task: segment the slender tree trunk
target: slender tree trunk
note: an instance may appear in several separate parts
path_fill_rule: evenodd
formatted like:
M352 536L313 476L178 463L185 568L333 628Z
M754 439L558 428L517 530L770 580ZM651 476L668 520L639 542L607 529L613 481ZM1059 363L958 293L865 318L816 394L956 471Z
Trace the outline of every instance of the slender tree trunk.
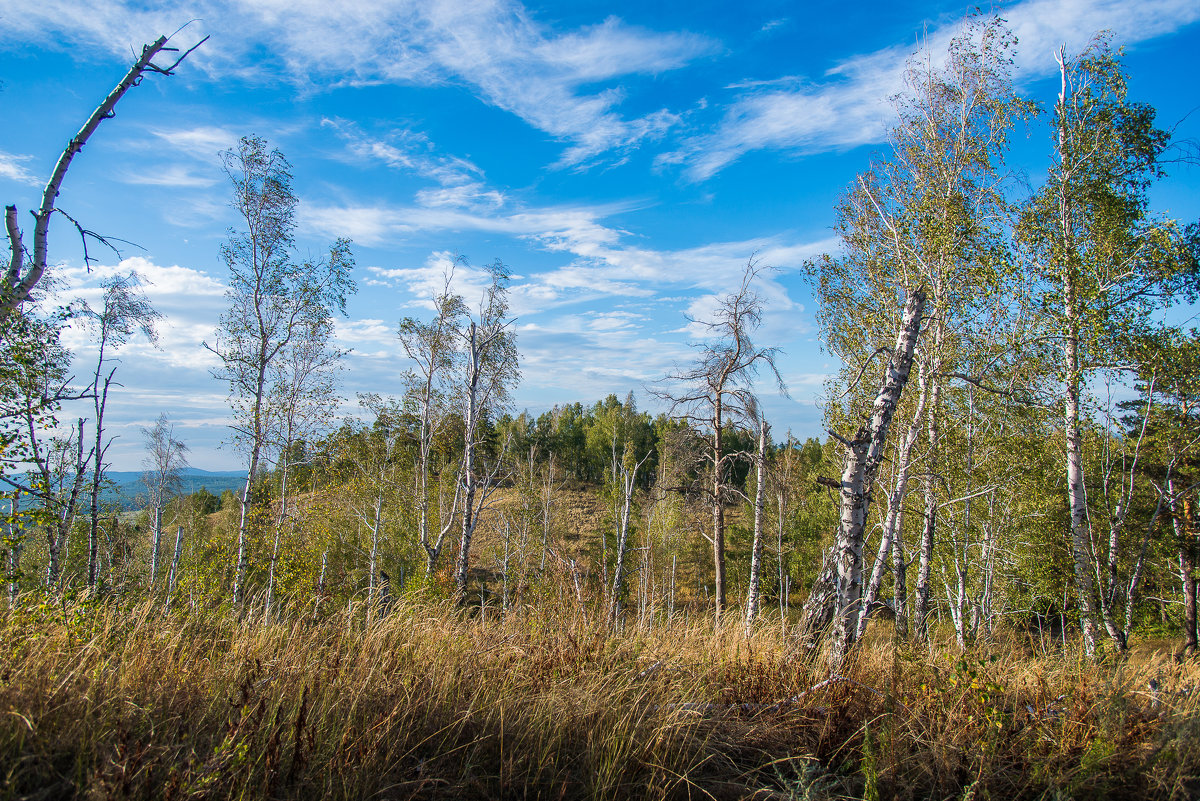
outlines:
M150 564L150 576L149 585L152 592L156 581L160 548L161 548L162 529L162 508L160 504L156 504L154 508L152 540L152 548Z
M749 581L746 606L745 631L748 639L751 635L755 618L758 612L761 601L760 594L760 581L764 543L764 514L766 490L766 451L769 429L764 419L760 421L758 443L756 457L756 486L754 506L754 528Z
M84 418L79 418L77 422L77 443L74 473L74 478L68 500L56 517L53 524L46 529L48 552L48 560L46 583L48 587L55 587L60 581L62 574L63 551L76 516L78 495L85 475L87 462L84 457L83 448Z
M904 548L903 538L898 528L892 544L892 562L895 623L896 636L901 640L906 640L909 635L909 622L907 610L908 603L907 594L907 563Z
M841 510L836 549L837 597L830 654L831 666L840 667L856 639L862 594L862 548L873 480L883 457L889 427L910 372L915 348L921 327L926 295L922 288L909 291L902 315L894 349L872 409L870 421L859 429L853 441L848 441L840 489Z
M255 445L252 449L250 464L240 501L240 514L237 541L237 550L232 601L235 607L240 604L243 596L248 562L247 545L247 537L253 502L253 478L258 469L259 448Z
M1079 428L1081 384L1078 375L1078 337L1073 330L1065 343L1065 356L1070 372L1067 383L1064 407L1064 424L1066 447L1067 488L1071 519L1070 530L1076 594L1085 653L1090 657L1095 654L1097 639L1096 625L1093 610L1094 587L1089 550L1088 520L1081 434Z
M1097 642L1093 603L1094 588L1090 565L1088 517L1082 442L1079 426L1082 386L1082 370L1080 318L1078 307L1077 248L1074 199L1064 185L1058 192L1059 259L1063 288L1062 332L1063 336L1064 428L1067 490L1070 513L1070 533L1076 594L1085 653L1090 657L1094 655ZM1067 115L1068 80L1066 60L1061 50L1058 56L1061 84L1058 106L1058 151L1064 184L1070 180L1069 170L1074 166Z
M782 631L786 632L787 609L786 594L784 590L785 584L784 535L786 512L785 488L781 485L776 493L777 516L776 527L778 599L781 622L784 627ZM790 480L790 476L781 480L780 482ZM788 446L790 450L790 436Z
M554 472L555 460L554 455L550 454L547 469L542 487L541 508L542 536L542 548L539 571L544 573L549 545L550 529L551 531Z
M482 344L479 339L480 333L475 322L470 323L468 343L468 372L464 442L464 449L461 476L463 491L463 509L460 545L455 570L455 593L460 602L465 599L470 560L469 550L477 523L475 516L475 500L478 489L475 460L476 437L479 409L478 397L482 368Z
M1176 542L1178 566L1182 589L1184 618L1183 625L1184 645L1183 652L1188 655L1194 654L1198 648L1197 625L1197 591L1195 538L1191 524L1192 505L1189 498L1175 499L1173 482L1168 482L1167 489L1171 494L1170 508L1174 533Z
M863 606L869 612L871 605L878 597L887 563L890 557L894 574L897 552L903 554L903 543L893 544L896 539L902 537L903 509L912 462L912 456L924 418L929 382L927 371L923 363L918 365L918 393L917 405L904 439L898 451L894 488L888 500L888 512L885 521L879 549L864 597ZM907 631L907 621L899 622L903 613L900 603L895 603L896 625ZM867 619L865 614L860 620L856 637L861 637L865 631ZM904 590L898 590L897 595L903 594Z
M616 545L616 560L614 568L609 609L609 624L615 626L621 613L624 590L624 568L628 547L628 539L631 511L637 468L629 472L620 467L621 473L619 477L622 494L622 503L619 520L618 537Z
M383 518L382 510L383 504L383 497L380 493L376 499L371 527L372 537L371 547L369 555L368 576L368 597L370 608L375 606L378 569L378 558L380 534Z
M178 526L177 530L173 556L168 579L168 590L165 611L169 613L172 600L175 593L179 572L179 568L184 530L184 526Z
M930 477L925 479L926 486L923 519L915 594L913 621L913 633L916 641L923 643L928 641L929 631L929 620L931 605L931 581L933 545L935 541L937 506L935 493L930 485L934 479Z
M288 518L288 484L289 468L288 457L285 446L285 451L280 464L281 475L280 494L280 511L276 521L273 543L272 554L269 565L267 590L264 605L264 624L268 621L273 602L282 528ZM289 434L288 439L292 439Z
M17 522L19 492L14 490L9 501L9 521L6 525L9 544L9 610L13 609L16 605L20 590L19 581L21 572L20 564L24 543L24 536L20 533Z
M96 416L93 474L90 492L89 543L87 581L89 590L95 588L98 578L100 506L99 497L103 468L104 448L102 443L103 431L103 420L107 396L115 370L111 371L102 384L100 376L104 361L104 343L101 342L94 385L95 397L94 409Z
M714 404L713 462L712 497L714 581L714 611L715 625L719 628L726 606L725 524L723 498L724 481L723 436L723 402L718 392Z
M923 523L920 547L914 618L915 638L923 643L928 641L932 589L930 581L937 527L938 498L937 491L937 480L940 467L939 447L940 441L939 412L941 381L937 374L941 370L936 354L940 353L943 331L940 322L935 328L934 354L930 379L930 389L928 421L928 468L923 482L924 498Z

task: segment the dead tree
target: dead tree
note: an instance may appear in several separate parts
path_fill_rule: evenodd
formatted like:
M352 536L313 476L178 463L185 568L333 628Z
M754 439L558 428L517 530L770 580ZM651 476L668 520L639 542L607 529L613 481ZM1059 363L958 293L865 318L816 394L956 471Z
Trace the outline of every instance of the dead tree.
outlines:
M752 259L746 266L739 289L720 299L711 319L690 321L701 327L707 337L698 345L698 355L694 365L668 375L665 380L681 388L651 390L651 394L671 404L671 416L706 432L706 460L711 471L706 492L711 509L714 576L714 621L719 625L726 607L725 505L729 495L729 472L740 454L727 452L725 438L728 426L745 423L750 416L746 410L752 396L750 385L759 369L765 365L776 380L781 394L787 392L775 364L776 348L758 347L750 338L762 322L763 301L752 285L763 268Z
M63 150L43 191L41 205L33 215L35 220L32 258L25 248L15 205L7 205L5 211L5 226L9 244L10 258L3 285L0 289L0 316L9 314L26 301L45 271L47 264L47 243L50 220L55 212L64 213L56 207L56 201L69 166L103 120L115 117L115 107L129 89L140 84L146 74L171 75L176 67L208 37L184 52L169 66L156 65L153 60L162 53L178 52L177 48L168 47L169 37L161 36L153 42L143 46L141 55L115 87L96 108ZM88 237L107 243L103 237L85 229L72 219L84 240L86 261L90 262L86 249Z

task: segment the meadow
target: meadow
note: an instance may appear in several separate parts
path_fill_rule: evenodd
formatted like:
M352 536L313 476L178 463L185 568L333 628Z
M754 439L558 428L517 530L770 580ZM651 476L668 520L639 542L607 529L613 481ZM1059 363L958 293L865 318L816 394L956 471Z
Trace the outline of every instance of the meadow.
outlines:
M810 652L768 615L748 638L737 619L716 631L707 617L611 630L583 610L538 603L484 616L418 593L399 598L386 610L355 603L334 609L318 600L288 608L265 623L257 616L184 605L165 615L160 604L115 602L22 604L4 616L0 657L0 799L172 799L663 798L712 799L1191 798L1200 792L1200 670L1175 658L1166 642L1140 641L1126 657L1086 661L1073 643L1010 630L962 653L944 636L921 650L894 641L890 623L876 622L842 671L832 675L821 654Z

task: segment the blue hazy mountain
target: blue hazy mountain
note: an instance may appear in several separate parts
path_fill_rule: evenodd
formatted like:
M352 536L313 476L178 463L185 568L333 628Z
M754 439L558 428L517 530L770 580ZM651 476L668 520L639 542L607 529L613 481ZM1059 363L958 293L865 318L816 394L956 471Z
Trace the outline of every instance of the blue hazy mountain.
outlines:
M126 510L141 508L145 503L147 492L142 480L143 471L110 471L105 475L111 484L102 493L102 503L118 503ZM239 490L244 485L245 471L210 471L194 468L187 468L181 472L181 482L180 493L186 495L196 492L202 487L218 497L225 489Z

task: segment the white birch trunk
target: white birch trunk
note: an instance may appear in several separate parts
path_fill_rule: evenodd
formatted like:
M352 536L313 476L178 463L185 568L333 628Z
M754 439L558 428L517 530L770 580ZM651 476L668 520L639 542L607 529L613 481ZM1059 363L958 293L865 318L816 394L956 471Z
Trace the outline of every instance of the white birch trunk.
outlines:
M754 525L750 572L746 604L745 631L747 639L751 636L754 620L758 613L761 601L760 587L764 541L764 516L766 489L766 451L769 429L764 419L760 420L756 459L756 486L754 506Z
M897 456L894 488L888 500L888 510L878 552L864 597L863 608L869 612L871 605L878 597L887 563L891 557L896 587L900 586L902 582L895 570L897 553L903 555L903 544L893 545L895 539L902 537L903 509L912 462L912 456L924 418L929 385L927 372L923 363L918 365L918 396L916 408ZM901 603L894 603L897 625L907 630L907 621L901 625L900 620L905 611ZM868 620L865 614L860 620L856 637L862 637ZM896 592L897 599L905 593L902 588Z
M882 460L889 427L909 375L922 320L926 297L925 291L919 288L910 291L903 310L895 346L882 384L874 401L870 421L859 429L853 441L848 441L840 488L841 512L836 547L837 594L830 654L831 665L839 669L855 640L862 599L862 550L872 482Z
M174 551L168 581L168 592L165 607L165 611L169 613L172 600L175 593L178 578L184 528L183 526L178 526L176 536Z

